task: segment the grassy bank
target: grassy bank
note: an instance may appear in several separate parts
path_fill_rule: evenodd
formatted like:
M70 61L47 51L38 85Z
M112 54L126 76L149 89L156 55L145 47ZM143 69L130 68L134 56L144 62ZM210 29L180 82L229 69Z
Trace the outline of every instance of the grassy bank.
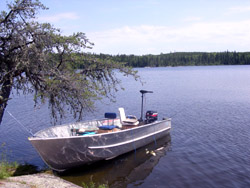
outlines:
M35 178L35 176L38 180L44 177L41 176L46 176L50 175L50 177L56 177L49 183L53 183L53 181L57 181L61 182L62 179L56 175L54 176L52 171L44 168L43 170L38 170L38 167L30 164L19 164L16 162L9 162L7 159L7 151L5 147L5 146L4 142L0 147L0 180L2 180L0 183L2 186L2 183L6 181L7 178L7 182L10 183L9 180L10 178L19 178L19 179L15 181L16 180L11 179L12 184L23 182L22 183L28 184L31 182L27 182L30 180L26 180L23 175L33 175L29 177ZM108 188L108 185L102 184L100 185L93 182L91 182L87 184L83 182L81 186L85 188ZM60 181L55 179L57 178L61 179ZM20 178L24 178L23 180L21 179L20 181ZM22 177L17 177L17 176L21 176Z
M4 179L10 177L11 175L12 177L18 167L18 164L16 163L10 163L5 161L1 161L0 164L0 179Z
M0 164L0 180L2 180L6 179L10 177L18 176L23 177L20 175L30 175L32 174L37 175L35 174L42 171L38 171L36 166L31 165L27 164L21 165L15 162L11 163L10 163L6 161L1 161ZM108 185L102 184L100 185L93 182L91 182L87 184L83 182L81 186L84 188L108 188ZM52 175L53 174L51 171L47 171L44 173L41 174L48 174ZM26 184L26 181L24 180L21 181ZM53 175L53 177L55 177L60 178L58 177ZM20 179L19 181L16 182L20 182ZM32 177L34 177L33 175ZM12 179L11 181L13 181Z
M37 173L40 171L38 171L36 166L29 164L19 164L16 162L9 162L7 158L7 150L5 146L5 143L2 143L0 147L0 151L1 155L0 160L0 179L5 179L9 177L14 176L26 175L31 174Z
M38 171L36 166L28 164L19 164L16 162L11 162L11 163L4 160L0 162L0 179L3 179L13 176L15 176L25 175L32 174L40 172Z
M103 184L99 185L97 185L93 182L91 182L88 184L87 184L83 182L82 185L84 188L109 188L108 185Z

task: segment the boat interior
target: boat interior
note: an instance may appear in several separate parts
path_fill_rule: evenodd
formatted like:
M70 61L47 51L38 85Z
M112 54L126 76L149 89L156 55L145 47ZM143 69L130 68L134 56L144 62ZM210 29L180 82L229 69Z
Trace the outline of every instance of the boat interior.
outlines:
M40 131L35 134L34 137L39 138L54 138L63 137L80 136L97 134L113 132L119 131L132 128L143 125L147 122L143 121L139 122L135 115L130 115L126 116L125 113L124 108L119 108L119 116L120 114L119 118L116 113L105 113L104 115L104 119L98 120L93 120L89 121L72 123L68 124L51 127L48 128Z

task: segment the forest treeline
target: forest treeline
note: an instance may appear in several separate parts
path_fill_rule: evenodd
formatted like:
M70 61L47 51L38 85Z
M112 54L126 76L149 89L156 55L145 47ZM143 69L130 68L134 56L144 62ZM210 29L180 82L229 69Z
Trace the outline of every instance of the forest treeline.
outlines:
M125 62L127 66L136 67L155 67L178 66L189 66L212 65L250 65L250 52L231 52L227 51L225 52L215 52L211 53L205 52L180 52L170 53L164 54L162 53L158 55L144 55L140 56L134 55L117 55L97 54L93 54L95 57L103 59L111 59L118 62Z

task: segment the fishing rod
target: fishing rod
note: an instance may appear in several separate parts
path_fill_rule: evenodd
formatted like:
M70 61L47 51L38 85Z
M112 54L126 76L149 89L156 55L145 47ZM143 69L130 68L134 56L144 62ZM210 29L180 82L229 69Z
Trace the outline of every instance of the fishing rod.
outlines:
M186 108L182 109L178 111L171 116L169 117L172 118L179 114L180 113L181 113L187 109L184 109ZM195 102L190 105L192 106L198 106L199 104L199 102Z
M176 113L173 113L175 114L170 117L171 118L172 118L179 114L181 112L185 110L181 110L177 111Z
M20 125L29 133L33 136L34 136L34 135L31 130L30 130L19 121L7 110L6 110L9 115Z

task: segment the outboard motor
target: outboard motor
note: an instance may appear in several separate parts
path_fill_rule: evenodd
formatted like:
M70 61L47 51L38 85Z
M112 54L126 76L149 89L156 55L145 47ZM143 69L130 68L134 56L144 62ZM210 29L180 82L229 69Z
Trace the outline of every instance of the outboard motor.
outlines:
M158 119L158 115L157 111L147 111L146 114L146 121L147 123L151 123L157 120Z

